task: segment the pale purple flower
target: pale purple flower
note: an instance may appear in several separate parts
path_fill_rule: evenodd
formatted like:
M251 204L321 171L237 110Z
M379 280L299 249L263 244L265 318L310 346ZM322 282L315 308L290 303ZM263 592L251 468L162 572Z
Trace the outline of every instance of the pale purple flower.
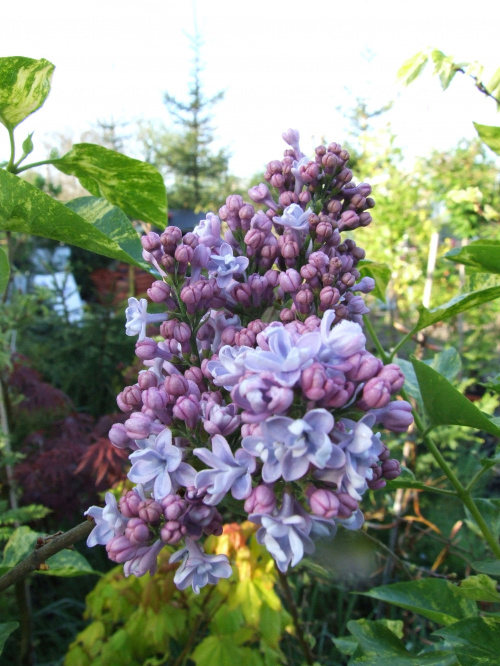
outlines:
M366 339L363 333L360 325L354 322L343 320L332 327L333 322L337 316L335 310L327 310L324 314L322 319L320 328L321 338L324 345L320 353L320 358L326 362L346 359L355 354L365 350Z
M209 269L217 274L217 284L222 289L228 286L233 279L233 274L240 274L244 272L248 266L250 260L246 257L240 256L235 257L233 254L233 249L228 243L224 243L220 246L218 255L214 254L211 255L211 261L208 266Z
M293 148L295 155L296 159L299 160L304 156L300 149L299 144L300 135L298 130L290 128L282 133L282 137L285 142Z
M207 407L204 416L204 430L211 435L217 434L227 436L236 430L240 426L241 419L237 414L237 406L232 403L228 405L220 405L215 402L211 402Z
M128 306L125 311L126 317L126 334L130 336L139 335L139 340L143 340L146 336L146 326L150 323L155 323L163 321L167 318L167 315L163 313L157 314L147 314L147 300L144 299L128 298Z
M208 584L216 584L220 578L228 578L232 575L232 570L226 555L207 555L198 544L190 538L186 538L186 547L175 553L170 557L169 563L182 561L174 576L174 582L179 590L185 590L190 584L195 593L199 594L201 588Z
M272 414L281 414L287 411L293 401L294 394L292 389L278 384L274 372L262 372L258 374L249 374L241 379L231 392L232 401L244 409L241 417L244 422L251 423L262 421Z
M182 462L182 450L172 444L172 434L169 428L165 428L155 439L153 443L149 442L147 447L131 454L130 458L132 465L127 477L135 483L147 484L153 487L155 500L159 501L179 486L188 486L193 484L195 470L188 464Z
M280 511L275 516L257 513L249 515L249 520L261 526L256 535L257 541L265 547L275 560L279 570L285 574L289 565L295 566L302 558L305 552L310 554L314 552L314 544L309 535L313 525L313 519L305 513L302 508L290 494L285 493Z
M297 480L306 474L310 464L322 469L328 461L336 460L338 466L343 465L345 457L340 448L332 443L328 435L334 424L333 416L324 409L316 409L306 413L303 419L294 420L287 417L274 416L261 423L261 435L253 435L246 437L242 440L242 447L256 457L260 457L264 464L262 470L262 478L267 483L272 483L282 476L287 481Z
M205 448L197 448L192 452L212 469L201 470L196 476L195 484L197 488L207 488L207 494L203 500L205 504L214 505L219 503L230 490L234 498L239 500L246 499L252 490L251 475L256 466L255 460L252 455L243 449L239 449L233 454L225 438L220 435L215 435L212 439L212 452Z
M145 546L138 549L134 557L125 562L124 567L124 574L126 578L131 574L137 577L143 576L144 574L148 572L152 575L157 571L157 558L159 553L165 545L161 540L158 540L150 546Z
M252 348L244 346L240 347L236 346L225 345L220 349L217 360L209 361L207 365L208 372L213 376L213 383L218 386L222 386L227 390L231 389L245 373L245 364L244 362L246 354Z
M122 515L118 508L116 499L111 492L107 492L105 496L105 507L101 508L96 506L91 506L84 514L92 517L95 522L95 526L89 535L87 541L87 546L92 547L98 544L102 545L106 545L112 537L125 534L124 533L129 519Z
M307 234L309 230L309 217L313 214L313 210L309 208L304 212L298 204L291 204L285 208L281 216L272 217L275 224L279 224L289 228L296 234L295 237L298 241L297 235L302 234Z
M193 234L198 237L200 243L211 249L219 247L222 243L221 234L221 223L219 218L213 213L209 212L204 220L201 220L197 226L193 230Z
M269 351L258 349L248 351L244 359L245 367L255 373L268 372L273 373L277 383L286 387L292 387L299 379L302 370L312 363L321 346L321 339L318 332L313 332L303 335L295 342L289 331L282 326L270 326L262 333L265 337L269 346Z

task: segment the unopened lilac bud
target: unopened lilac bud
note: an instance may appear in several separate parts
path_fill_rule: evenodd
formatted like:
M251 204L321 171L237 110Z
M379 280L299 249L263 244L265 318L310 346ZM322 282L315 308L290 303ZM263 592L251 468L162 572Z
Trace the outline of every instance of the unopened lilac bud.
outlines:
M173 413L175 417L186 422L187 428L194 428L201 416L201 407L198 398L192 394L188 396L180 396L173 408Z
M164 383L165 390L169 395L177 397L182 396L187 394L188 390L188 383L187 379L183 376L179 374L174 374L165 378Z
M163 513L166 521L174 521L178 520L181 516L187 509L187 505L184 499L183 499L178 495L168 495L161 500L161 505L163 509Z
M242 284L238 283L232 291L232 295L235 300L245 308L251 307L251 297L252 295L250 286L247 282Z
M181 264L188 264L191 260L193 256L194 250L189 246L183 243L176 248L175 253L175 259Z
M302 314L307 314L310 312L314 299L313 293L310 289L309 285L301 285L299 290L295 296L295 304L298 311Z
M279 278L279 283L281 287L285 293L295 293L299 288L302 283L302 278L299 272L294 269L289 269L284 272L280 273Z
M292 192L288 191L284 191L286 192L281 193L279 197L279 203L281 208L286 208L292 204L298 204L298 196Z
M143 403L146 408L151 410L154 412L160 412L165 409L167 402L167 398L165 390L163 387L152 387L143 392Z
M239 330L235 335L235 342L237 346L255 347L256 339L256 334L252 331L246 328Z
M396 478L400 475L401 471L400 465L399 461L394 459L390 459L383 462L382 465L382 474L386 480L392 480Z
M251 493L245 501L244 508L248 514L257 513L271 514L276 506L276 496L273 490L269 487L265 485L259 485L252 489Z
M300 380L302 390L307 399L315 401L320 400L326 395L325 387L327 378L324 366L320 363L313 363L302 371Z
M396 400L391 402L382 410L377 415L377 422L381 423L383 427L393 432L405 432L413 422L412 408L410 404L403 400Z
M182 237L182 233L181 229L175 226L168 226L165 230L161 235L160 240L163 246L168 247L175 247L180 241Z
M120 423L117 423L112 425L108 435L110 442L111 440L112 445L119 449L131 448L135 447L135 443L128 435L124 425Z
M350 364L350 369L345 371L345 375L349 380L359 382L365 382L375 377L382 367L382 362L367 351L360 351L348 358L346 362Z
M238 329L234 326L229 326L223 330L221 336L221 343L224 345L228 345L232 346L236 343L234 342L235 338L235 335Z
M185 371L184 375L188 382L193 382L197 386L200 391L205 391L206 387L202 370L196 366L192 366Z
M123 563L131 559L135 556L137 549L137 545L132 544L128 538L124 535L112 537L105 547L108 553L108 557L113 561L119 563Z
M322 220L316 227L316 239L319 243L323 243L328 240L331 236L333 232L333 227L330 220Z
M375 464L370 467L373 471L372 478L367 480L368 489L369 488L372 490L377 490L381 489L386 486L386 481L382 475L382 469L381 465Z
M284 187L286 181L285 176L284 177L281 173L279 174L273 174L270 179L270 184L275 188L279 190Z
M226 204L227 208L230 213L238 213L244 204L244 201L240 195L229 195L226 200Z
M297 318L295 314L291 309L287 308L283 308L280 312L279 316L281 321L286 324L293 321Z
M163 508L161 504L156 501L152 499L146 499L139 505L138 509L139 517L144 521L153 525L158 525L163 514Z
M337 304L340 299L340 295L339 290L335 288L330 286L325 286L320 293L320 310L325 311L330 309Z
M337 513L338 518L342 519L346 519L350 518L355 511L359 508L358 502L347 493L343 492L335 493L339 501L338 514Z
M388 381L377 376L367 381L363 388L362 398L357 404L359 408L366 411L372 409L379 409L386 406L389 402L391 397L391 388Z
M123 402L127 405L134 407L142 404L142 392L139 386L137 385L129 386L125 387L121 394Z
M141 371L138 376L138 383L139 387L143 390L147 390L147 389L158 385L158 378L156 374L152 371Z
M128 518L138 517L139 513L138 512L139 505L141 504L142 500L138 493L131 490L121 497L119 501L119 508L122 515Z
M150 232L140 237L141 242L143 249L147 251L152 253L161 247L160 237L156 232Z
M378 375L378 377L387 381L390 385L391 393L396 393L401 390L404 384L405 378L403 373L399 367L395 364L388 364L382 368Z
M131 438L137 440L145 439L152 433L152 419L141 412L134 412L124 424L128 434Z
M357 292L365 293L365 294L369 293L375 289L375 280L369 277L365 277L357 283L353 288L352 291Z
M164 282L160 280L156 280L147 291L148 298L156 303L162 303L171 297L171 287Z
M337 516L339 511L340 503L338 496L325 489L318 489L309 494L308 492L308 499L311 509L314 514L327 519Z
M168 520L162 527L160 531L160 537L163 542L168 544L173 545L177 544L185 535L187 531L185 526L175 520Z
M257 203L263 204L276 210L277 206L272 198L272 196L266 184L260 182L260 184L251 188L248 192L251 199Z
M366 212L362 212L359 216L359 220L360 226L364 227L368 226L371 222L372 218L371 214L365 211Z
M258 250L264 243L266 236L265 232L258 229L252 228L246 234L244 240L245 244L254 251Z
M143 545L150 540L152 535L146 522L141 517L133 517L128 521L124 536L129 540L132 545L139 546Z
M140 359L145 360L152 360L156 358L157 354L158 344L152 339L147 337L136 343L136 354Z

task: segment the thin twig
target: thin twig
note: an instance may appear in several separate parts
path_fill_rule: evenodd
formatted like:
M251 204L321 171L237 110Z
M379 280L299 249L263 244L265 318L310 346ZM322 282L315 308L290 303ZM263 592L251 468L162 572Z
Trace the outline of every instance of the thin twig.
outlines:
M93 520L89 519L65 533L52 539L40 548L36 548L31 554L0 578L0 593L15 583L25 578L31 573L36 570L49 558L58 552L88 537L90 533L95 525Z

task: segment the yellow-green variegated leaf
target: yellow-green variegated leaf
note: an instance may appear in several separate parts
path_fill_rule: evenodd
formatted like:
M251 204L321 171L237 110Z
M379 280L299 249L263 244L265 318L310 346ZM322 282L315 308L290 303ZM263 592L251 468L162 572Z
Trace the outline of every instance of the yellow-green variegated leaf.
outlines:
M74 145L70 152L58 159L50 162L63 173L76 176L84 187L96 197L102 197L120 208L130 217L153 224L163 229L167 224L167 202L165 186L162 176L154 166L138 160L130 158L122 154L94 144L84 143Z
M107 202L97 201L91 197L85 198L83 202L79 200L66 206L17 176L0 169L0 229L40 236L74 245L120 261L143 267L142 246L138 235L124 213Z
M0 122L8 129L12 130L30 115L42 106L50 92L52 75L54 70L54 65L45 59L36 60L24 57L17 56L0 58Z
M10 272L10 267L8 258L7 253L4 249L0 247L0 296L2 295L6 288L9 282Z

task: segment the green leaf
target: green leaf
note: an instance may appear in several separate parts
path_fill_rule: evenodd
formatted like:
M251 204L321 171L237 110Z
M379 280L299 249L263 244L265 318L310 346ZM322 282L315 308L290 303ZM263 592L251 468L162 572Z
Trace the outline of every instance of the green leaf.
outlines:
M22 144L23 156L27 156L33 151L34 147L32 139L33 133L32 131L24 141Z
M485 574L481 574L476 576L470 576L461 582L458 589L465 597L476 601L491 602L500 602L500 595L497 590L497 582Z
M0 59L0 121L7 129L12 130L31 114L41 107L45 101L50 91L52 74L54 70L54 65L45 59L36 60L24 57L8 57Z
M404 85L408 85L414 81L422 72L428 62L429 56L427 52L419 52L404 62L400 69L398 71L397 76Z
M477 616L477 608L475 602L465 598L456 586L447 580L437 579L425 579L388 585L375 588L364 594L373 598L393 604L423 616L434 622L445 625L451 624L465 618Z
M0 296L5 290L9 282L10 272L10 267L7 253L4 249L0 247Z
M486 86L487 90L491 93L495 93L496 89L500 87L500 68L498 68L495 72L490 80Z
M363 260L357 266L362 277L372 277L375 281L375 288L372 293L381 301L386 302L386 292L387 286L391 278L391 269L385 264Z
M426 364L412 357L411 361L415 370L425 408L428 416L433 427L441 425L457 425L470 427L485 431L497 436L500 436L500 428L496 425L459 391L453 387L447 379Z
M410 361L396 357L393 362L399 366L405 377L405 381L404 388L407 393L421 404L422 404L422 400L420 390L414 369Z
M223 635L221 636L208 636L198 645L190 657L195 662L196 666L235 666L235 664L244 664L250 666L264 666L259 653L248 648L243 648L236 645L232 639L231 635Z
M489 498L474 498L474 501L489 529L497 539L500 535L500 499L496 498L491 499ZM476 526L475 522L472 522L472 526L479 536L482 532ZM469 519L469 523L474 520L467 509L466 510Z
M49 566L48 570L37 571L37 573L63 577L71 577L90 574L97 575L101 575L100 572L93 570L86 558L78 552L73 550L66 549L57 553L45 562Z
M356 653L348 664L363 664L367 666L379 666L388 662L393 666L414 666L418 665L435 666L447 666L456 663L455 655L444 651L418 655L408 652L399 638L381 621L370 621L364 619L348 622L347 626L349 630L355 637L361 648L361 654Z
M454 646L461 666L498 666L500 651L500 623L492 618L477 617L458 622L453 625L434 632L443 638Z
M500 577L500 560L488 560L472 562L472 566L476 571L492 576Z
M163 177L154 166L100 146L87 143L75 144L69 153L58 159L52 160L51 164L64 173L75 176L90 193L97 197L102 197L123 210L128 216L145 222L149 222L163 229L167 224L167 200Z
M491 273L500 274L500 241L492 241L488 242L479 240L460 248L453 249L444 256L451 261L469 266L477 270Z
M477 307L485 303L500 297L500 285L472 292L462 294L457 296L446 303L430 310L423 306L419 306L419 318L417 323L411 333L412 334L440 321L450 318L471 308Z
M423 361L451 382L456 377L461 369L462 365L460 356L455 348L449 347L434 356L432 360Z
M1 565L2 569L7 568L7 570L15 566L33 551L39 535L27 526L21 526L14 531L5 546L3 558Z
M391 480L387 482L386 487L389 490L395 490L400 488L407 489L429 490L429 487L423 483L416 480L414 474L406 467L402 466L400 476L395 479Z
M113 208L108 204L102 204L103 218L95 219L92 215L88 221L64 205L22 179L0 169L0 229L41 236L74 245L120 261L143 267L142 248L139 238L130 222L123 217L119 227L114 230L114 237L121 239L117 242L101 231L98 227L101 223L106 229L108 218L104 215ZM85 210L96 210L89 203ZM128 252L120 246L119 242L124 244ZM116 220L120 213L114 213Z
M457 66L453 61L453 57L445 57L442 61L440 65L438 73L441 85L443 90L446 90L449 86L454 77L458 71Z
M10 634L14 631L19 627L19 622L7 622L5 623L0 623L0 656L1 656L5 643Z
M500 127L483 125L474 122L474 126L481 140L494 152L500 156Z

